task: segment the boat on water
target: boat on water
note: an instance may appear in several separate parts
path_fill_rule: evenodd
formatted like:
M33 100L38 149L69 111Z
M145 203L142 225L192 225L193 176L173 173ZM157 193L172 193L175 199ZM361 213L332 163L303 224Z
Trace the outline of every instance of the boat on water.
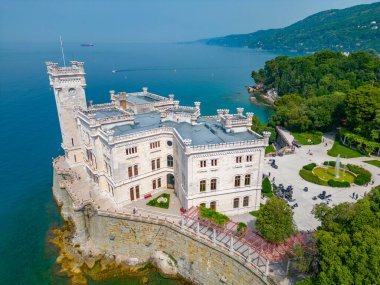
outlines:
M79 46L86 47L91 47L95 45L91 43L90 43L83 43Z

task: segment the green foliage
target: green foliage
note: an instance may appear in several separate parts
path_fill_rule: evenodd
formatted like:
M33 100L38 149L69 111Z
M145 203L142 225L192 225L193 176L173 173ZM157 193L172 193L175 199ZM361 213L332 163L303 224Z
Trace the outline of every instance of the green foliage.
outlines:
M270 181L268 177L265 177L262 181L262 192L266 193L270 193L272 190L272 186Z
M229 217L210 208L202 207L199 208L200 212L200 216L203 218L212 220L214 223L220 226L223 226L230 220Z
M275 111L270 120L270 125L280 125L292 130L294 132L304 132L308 131L311 135L313 130L318 130L323 131L330 130L339 125L340 121L344 114L344 106L345 94L341 93L332 93L328 95L317 97L304 98L297 94L284 95L275 101ZM319 139L315 139L318 143L320 140L320 136L316 135ZM303 142L308 143L307 139ZM298 138L303 141L302 137Z
M150 200L147 204L147 205L157 207L168 209L169 208L170 200L170 194L164 193L154 199ZM167 199L167 201L165 202L158 202L159 198L161 198L162 197Z
M347 129L360 136L376 142L380 142L380 89L369 84L349 91L346 98L345 103L346 123ZM377 68L380 69L380 59ZM376 81L380 81L379 77Z
M336 165L336 161L324 161L324 163L323 164L327 166L330 166L335 167ZM342 168L343 165L344 164L340 164Z
M239 222L237 226L237 231L239 234L243 234L246 230L247 228L247 224L243 223L244 222Z
M334 187L350 187L350 183L346 181L337 181L333 179L329 179L331 180L327 180L329 181L327 182L329 186Z
M353 147L360 150L361 152L369 154L379 152L380 146L380 142L377 142L369 140L359 135L357 135L348 131L347 130L342 128L340 132L341 141L345 144L346 144L352 148ZM371 130L372 134L377 131L375 128ZM378 129L380 125L380 120L376 125Z
M349 285L354 284L380 284L380 190L380 186L377 186L362 199L355 203L343 203L330 208L325 204L319 204L314 209L315 216L321 221L321 226L317 231L315 235L319 254L318 255L319 271L313 284Z
M365 156L365 155L344 145L338 140L336 141L335 141L332 147L327 153L329 156L336 157L339 155L344 158L350 158L361 157Z
M340 10L328 10L314 14L304 19L284 28L279 29L261 30L253 33L245 34L236 34L207 40L206 44L215 45L241 47L247 46L251 48L258 48L266 50L273 50L306 52L310 52L324 49L345 50L353 51L358 50L374 49L378 52L380 51L379 30L372 29L371 21L378 20L380 11L380 3L374 3L369 5L359 5ZM304 69L306 77L314 72L305 65ZM345 84L345 82L338 82L337 84ZM262 76L259 71L257 77ZM328 84L328 78L326 83Z
M252 119L252 125L251 129L255 132L261 135L262 135L264 131L270 132L271 134L270 138L269 139L269 143L274 143L276 140L276 134L277 134L274 128L270 126L267 125L269 124L264 124L260 122L260 120L258 116L253 116Z
M366 184L370 182L372 177L372 174L367 170L359 166L351 164L347 164L347 168L352 172L356 174L357 174L354 183L361 186Z
M327 182L321 179L317 176L311 171L305 169L301 169L299 172L299 174L303 179L307 181L315 184L327 186L328 185Z
M295 233L295 229L293 219L293 213L289 205L287 205L285 201L276 197L273 197L267 201L265 205L263 205L258 213L256 223L256 228L264 238L271 242L275 243L279 243L283 242L293 234Z
M305 145L316 145L321 143L322 141L322 137L323 133L318 131L309 131L301 133L293 132L292 133L292 134L294 137L298 144Z
M378 160L367 160L369 161L364 161L364 162L375 166L380 168L380 161Z
M308 164L304 166L303 165L303 169L308 170L310 171L314 169L317 165L316 163L312 163Z
M270 145L266 147L265 152L265 154L274 153L276 152L276 150L274 146L272 145L274 144L270 144Z
M252 77L257 83L261 83L265 85L267 89L275 88L278 92L279 96L283 96L287 94L298 94L303 98L310 98L314 96L320 96L332 94L336 92L346 93L350 90L366 85L373 85L379 88L380 84L378 81L380 60L376 55L360 51L345 57L342 53L325 50L311 55L300 57L294 57L280 56L266 62L264 68L258 78L256 72L252 72Z

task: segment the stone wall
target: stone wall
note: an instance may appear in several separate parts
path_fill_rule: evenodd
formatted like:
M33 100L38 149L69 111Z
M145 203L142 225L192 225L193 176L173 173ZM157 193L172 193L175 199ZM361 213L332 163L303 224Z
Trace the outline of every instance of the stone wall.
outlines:
M116 261L120 257L126 257L148 263L159 252L164 252L175 264L178 274L184 278L196 284L269 284L257 276L251 268L246 267L243 263L226 252L186 234L179 229L158 221L145 219L135 220L115 217L99 213L92 205L85 206L80 210L73 210L71 198L66 190L60 188L58 182L59 176L54 173L54 184L53 191L57 202L61 207L62 217L66 220L71 220L75 226L72 243L84 248L90 246L96 252L109 256L115 256Z

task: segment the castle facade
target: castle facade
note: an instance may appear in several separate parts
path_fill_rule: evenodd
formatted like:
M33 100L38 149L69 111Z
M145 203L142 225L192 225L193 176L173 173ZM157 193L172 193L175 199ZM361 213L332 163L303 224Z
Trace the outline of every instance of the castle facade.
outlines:
M65 161L70 166L82 165L96 187L111 197L117 205L126 205L148 197L165 189L173 189L180 202L183 209L202 205L230 215L245 213L260 208L261 187L265 148L268 144L270 133L266 133L262 136L251 130L253 113L243 114L243 108L237 108L236 114L230 114L228 109L219 109L216 116L201 116L200 102L194 102L194 106L181 106L171 93L167 98L151 93L144 87L141 92L130 93L110 91L111 103L97 104L87 103L85 91L86 84L84 66L82 62L72 61L70 67L59 67L57 63L46 62L51 87L54 91L62 136L62 147L65 152Z

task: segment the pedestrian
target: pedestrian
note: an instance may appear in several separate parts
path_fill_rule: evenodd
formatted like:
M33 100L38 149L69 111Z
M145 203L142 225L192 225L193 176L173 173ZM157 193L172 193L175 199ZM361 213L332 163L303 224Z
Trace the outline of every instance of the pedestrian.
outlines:
M355 192L353 192L352 197L353 198L355 198Z
M358 198L358 194L356 194L356 201Z
M269 175L270 178L271 174L270 171L268 175Z

